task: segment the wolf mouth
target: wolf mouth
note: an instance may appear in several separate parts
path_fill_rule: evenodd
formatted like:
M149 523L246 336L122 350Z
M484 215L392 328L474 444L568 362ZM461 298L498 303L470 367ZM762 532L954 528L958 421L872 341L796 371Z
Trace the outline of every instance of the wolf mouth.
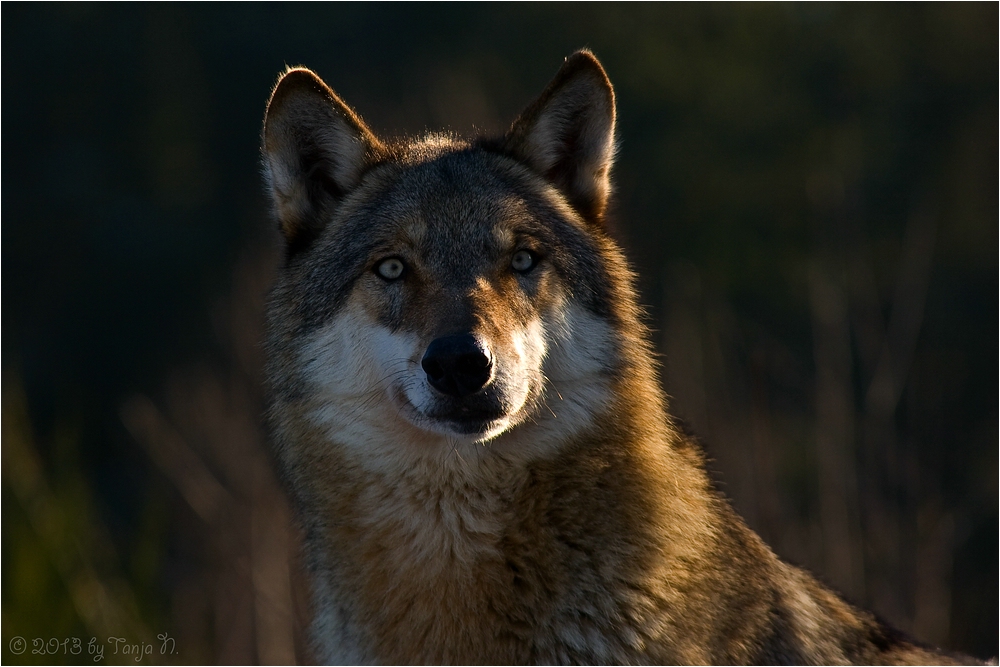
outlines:
M490 419L472 419L452 418L446 419L441 421L449 426L451 430L464 435L472 435L483 434L489 432L503 416Z
M461 401L436 401L436 405L427 406L423 409L409 399L405 391L397 389L392 393L401 415L418 428L439 433L466 435L481 435L495 430L500 423L507 421L511 414L501 405L488 400L485 405L478 401L471 403L468 399ZM488 398L484 391L478 398Z
M436 410L425 415L426 419L433 423L445 426L450 430L466 435L478 434L487 432L499 421L508 417L507 412L499 407L477 407L462 405L443 410Z

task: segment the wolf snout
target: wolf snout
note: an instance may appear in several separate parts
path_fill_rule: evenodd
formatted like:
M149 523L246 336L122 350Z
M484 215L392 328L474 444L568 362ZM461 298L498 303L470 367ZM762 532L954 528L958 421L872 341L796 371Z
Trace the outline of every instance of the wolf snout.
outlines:
M476 393L488 384L492 378L493 370L493 358L489 349L481 339L472 334L465 333L440 337L431 342L424 355L421 364L431 386L443 394L458 398L462 398Z

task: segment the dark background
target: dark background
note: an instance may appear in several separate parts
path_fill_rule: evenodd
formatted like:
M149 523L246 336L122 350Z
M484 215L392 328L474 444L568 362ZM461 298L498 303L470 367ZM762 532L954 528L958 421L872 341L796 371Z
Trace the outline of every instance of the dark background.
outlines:
M302 629L307 607L287 505L269 472L259 427L259 320L262 298L278 255L260 177L258 137L267 94L284 65L309 65L382 133L501 131L544 86L567 54L584 45L596 51L617 89L620 139L612 223L638 271L674 409L702 436L727 496L779 554L811 569L853 599L923 640L988 658L998 653L998 442L998 4L700 5L13 4L2 4L2 106L3 662L80 662L95 636L111 662L136 662L112 636L138 646L144 663L308 661ZM33 654L31 640L81 638L80 654L68 643ZM27 653L15 656L8 643L17 635L29 640Z

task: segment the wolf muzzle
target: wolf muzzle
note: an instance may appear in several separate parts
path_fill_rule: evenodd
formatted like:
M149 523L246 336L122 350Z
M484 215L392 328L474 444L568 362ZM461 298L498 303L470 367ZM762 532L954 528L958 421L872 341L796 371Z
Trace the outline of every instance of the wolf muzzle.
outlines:
M431 342L422 358L421 365L432 387L445 395L457 398L462 398L472 395L484 388L492 379L494 365L492 355L486 343L473 334L464 333L440 337Z

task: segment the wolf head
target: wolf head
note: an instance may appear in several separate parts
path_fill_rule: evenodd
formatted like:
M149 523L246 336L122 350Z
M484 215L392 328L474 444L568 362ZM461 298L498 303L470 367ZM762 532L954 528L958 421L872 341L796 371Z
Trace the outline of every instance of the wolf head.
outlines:
M279 79L268 104L263 134L265 171L274 210L286 242L286 259L269 305L269 374L278 440L282 432L307 430L361 453L381 448L434 450L444 444L491 442L497 447L543 446L584 427L607 405L609 383L623 374L623 349L637 325L629 269L602 227L614 148L615 103L612 87L597 58L585 50L568 58L550 85L501 138L466 141L435 135L412 141L385 143L313 72L296 67Z

